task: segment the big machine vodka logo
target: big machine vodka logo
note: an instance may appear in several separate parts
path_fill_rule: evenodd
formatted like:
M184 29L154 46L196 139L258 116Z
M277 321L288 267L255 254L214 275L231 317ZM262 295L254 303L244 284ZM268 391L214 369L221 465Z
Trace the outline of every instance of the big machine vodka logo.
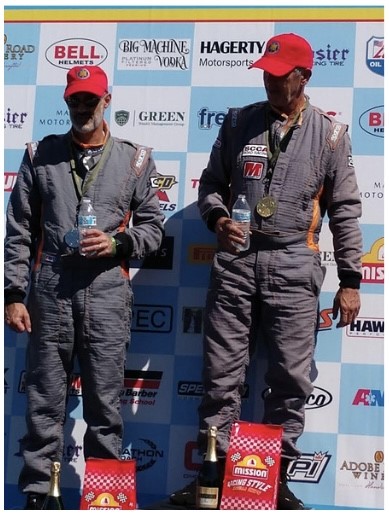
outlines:
M171 39L120 39L118 47L118 60L117 65L119 70L162 70L166 71L185 70L189 70L190 40L186 39Z

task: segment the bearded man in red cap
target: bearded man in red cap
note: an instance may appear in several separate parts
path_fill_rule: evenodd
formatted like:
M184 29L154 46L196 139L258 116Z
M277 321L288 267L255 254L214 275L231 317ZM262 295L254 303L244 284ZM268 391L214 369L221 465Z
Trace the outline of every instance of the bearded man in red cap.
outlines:
M299 35L289 33L275 36L268 41L263 56L250 67L262 69L267 100L229 111L213 146L208 164L200 179L198 201L201 216L210 230L216 233L218 245L213 264L206 304L204 331L203 399L199 408L199 449L205 453L207 428L214 425L218 428L217 453L222 465L228 449L231 425L240 418L242 393L247 368L259 336L266 348L268 361L265 379L269 389L264 399L263 423L283 426L280 482L277 503L277 510L304 510L304 505L287 486L287 469L302 454L296 444L304 429L304 411L306 400L312 392L311 371L318 317L318 300L323 279L318 242L323 218L326 213L333 237L339 284L333 305L333 317L341 316L336 327L345 327L356 319L360 306L360 295L362 241L358 218L361 214L361 203L352 160L350 140L346 126L312 105L304 91L313 71L313 52L309 43ZM236 247L245 243L244 233L231 218L231 208L240 193L246 195L251 215L249 250L240 251ZM173 504L194 505L196 483L192 482L185 488L172 494L169 499Z
M111 101L106 73L98 66L76 66L68 72L64 99L68 107L72 127L68 133L48 136L38 142L28 143L8 206L5 248L5 321L16 332L28 332L25 384L28 405L26 414L27 432L21 443L24 464L19 480L20 489L27 494L26 510L40 510L49 487L51 461L62 460L64 439L63 428L66 415L67 394L71 381L74 359L78 360L82 383L83 415L86 425L83 448L85 458L116 459L121 458L123 426L120 410L120 393L122 389L126 350L129 341L132 305L132 291L128 271L130 258L140 259L159 248L163 235L163 219L153 182L157 174L150 148L111 136L104 114ZM98 227L86 229L80 243L77 224L78 214L82 199L90 199L95 210Z

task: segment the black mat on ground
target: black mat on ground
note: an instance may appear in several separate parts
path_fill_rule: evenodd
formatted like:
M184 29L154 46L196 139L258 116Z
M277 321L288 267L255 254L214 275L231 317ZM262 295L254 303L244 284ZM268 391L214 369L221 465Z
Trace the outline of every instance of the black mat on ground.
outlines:
M195 507L188 507L175 505L170 502L169 498L167 498L155 503L144 507L143 506L141 510L196 510Z

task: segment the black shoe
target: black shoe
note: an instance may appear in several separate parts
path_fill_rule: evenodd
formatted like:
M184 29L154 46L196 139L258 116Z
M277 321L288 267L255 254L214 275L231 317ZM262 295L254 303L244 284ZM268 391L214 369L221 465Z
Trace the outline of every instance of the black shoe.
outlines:
M44 501L46 496L45 494L33 493L28 493L27 495L27 499L26 504L24 508L24 510L41 510Z
M172 504L181 506L194 507L196 504L196 484L197 480L195 479L185 487L171 494L169 498Z
M310 510L309 508L305 507L304 503L294 495L292 491L289 488L285 480L281 480L279 484L277 503L277 510Z

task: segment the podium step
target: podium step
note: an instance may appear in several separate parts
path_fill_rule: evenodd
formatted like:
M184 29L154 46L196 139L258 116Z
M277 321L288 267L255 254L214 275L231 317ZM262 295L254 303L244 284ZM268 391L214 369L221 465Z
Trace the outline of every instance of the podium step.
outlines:
M197 510L193 507L191 507L181 506L175 505L170 502L169 498L167 498L160 501L143 508L139 510Z

